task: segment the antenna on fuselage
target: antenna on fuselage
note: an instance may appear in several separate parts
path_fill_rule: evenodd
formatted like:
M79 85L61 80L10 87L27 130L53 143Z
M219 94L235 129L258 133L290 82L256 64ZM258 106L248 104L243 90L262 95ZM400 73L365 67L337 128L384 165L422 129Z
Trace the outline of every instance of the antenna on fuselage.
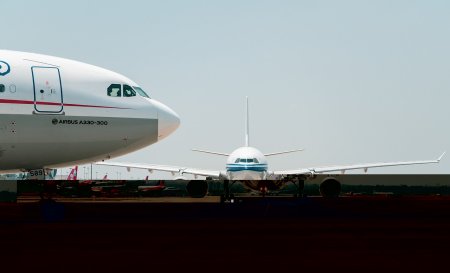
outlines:
M249 147L249 110L248 99L248 95L246 98L246 126L245 131L246 129L245 134L245 146L248 147Z

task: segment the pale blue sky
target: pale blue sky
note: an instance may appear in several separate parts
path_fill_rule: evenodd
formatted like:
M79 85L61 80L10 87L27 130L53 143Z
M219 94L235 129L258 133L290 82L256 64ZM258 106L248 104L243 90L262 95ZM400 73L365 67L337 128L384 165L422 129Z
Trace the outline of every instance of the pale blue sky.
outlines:
M147 148L115 160L221 169L225 167L225 158L199 154L189 151L193 147L228 152L244 144L244 96L250 96L251 128L251 144L266 153L294 148L306 148L302 153L270 158L269 169L285 169L326 165L435 158L450 147L449 105L450 97L450 2L443 1L131 1L115 3L109 1L15 1L0 1L2 22L0 48L34 52L78 60L100 66L123 74L137 82L154 97L174 109L182 117L181 127L169 138ZM373 169L370 173L450 173L450 161L447 157L438 165ZM119 177L115 169L97 166L94 170L101 178L107 171L112 179ZM145 178L146 171L120 172L122 177ZM154 173L151 178L170 178L162 173Z

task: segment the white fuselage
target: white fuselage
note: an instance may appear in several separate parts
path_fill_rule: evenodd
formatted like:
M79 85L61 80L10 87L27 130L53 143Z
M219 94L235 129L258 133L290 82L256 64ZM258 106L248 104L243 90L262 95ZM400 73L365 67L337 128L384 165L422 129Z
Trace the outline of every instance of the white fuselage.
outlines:
M268 167L267 161L264 155L260 151L255 148L251 147L240 147L228 156L226 168L228 179L233 180L259 180L266 179Z
M277 177L272 174L268 171L268 163L265 155L255 148L246 146L244 146L236 150L228 156L226 168L226 175L221 179L233 180L242 182L247 188L257 191L265 192L268 190L272 190L279 189L283 184L278 180L277 182Z
M87 163L120 156L150 145L166 137L179 126L179 118L174 111L157 101L149 98L136 83L121 75L98 67L71 60L30 53L0 50L0 172L8 172L59 167Z

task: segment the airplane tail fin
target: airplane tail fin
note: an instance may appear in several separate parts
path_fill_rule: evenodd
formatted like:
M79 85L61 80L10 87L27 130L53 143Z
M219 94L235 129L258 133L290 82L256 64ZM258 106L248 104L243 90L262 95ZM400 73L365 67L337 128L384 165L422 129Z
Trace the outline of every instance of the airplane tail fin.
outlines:
M246 113L245 132L245 146L248 147L249 147L250 143L249 142L249 114L248 97L246 97ZM228 157L230 154L218 152L204 150L196 149L192 149L192 151L197 152L209 154L224 156Z
M250 143L249 142L249 108L248 97L246 97L246 114L245 131L245 146L248 147L249 147Z
M57 173L57 169L51 169L48 173L48 179L53 180L55 179Z
M67 178L67 180L77 180L77 176L78 166L75 166L71 171Z

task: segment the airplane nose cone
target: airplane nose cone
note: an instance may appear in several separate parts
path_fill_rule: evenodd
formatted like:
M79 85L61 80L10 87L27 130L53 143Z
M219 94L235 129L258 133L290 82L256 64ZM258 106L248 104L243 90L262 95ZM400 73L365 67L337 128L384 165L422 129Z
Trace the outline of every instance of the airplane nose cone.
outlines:
M168 107L163 104L159 103L158 104L158 141L163 139L170 135L172 133L179 127L180 123L180 119L177 113Z

